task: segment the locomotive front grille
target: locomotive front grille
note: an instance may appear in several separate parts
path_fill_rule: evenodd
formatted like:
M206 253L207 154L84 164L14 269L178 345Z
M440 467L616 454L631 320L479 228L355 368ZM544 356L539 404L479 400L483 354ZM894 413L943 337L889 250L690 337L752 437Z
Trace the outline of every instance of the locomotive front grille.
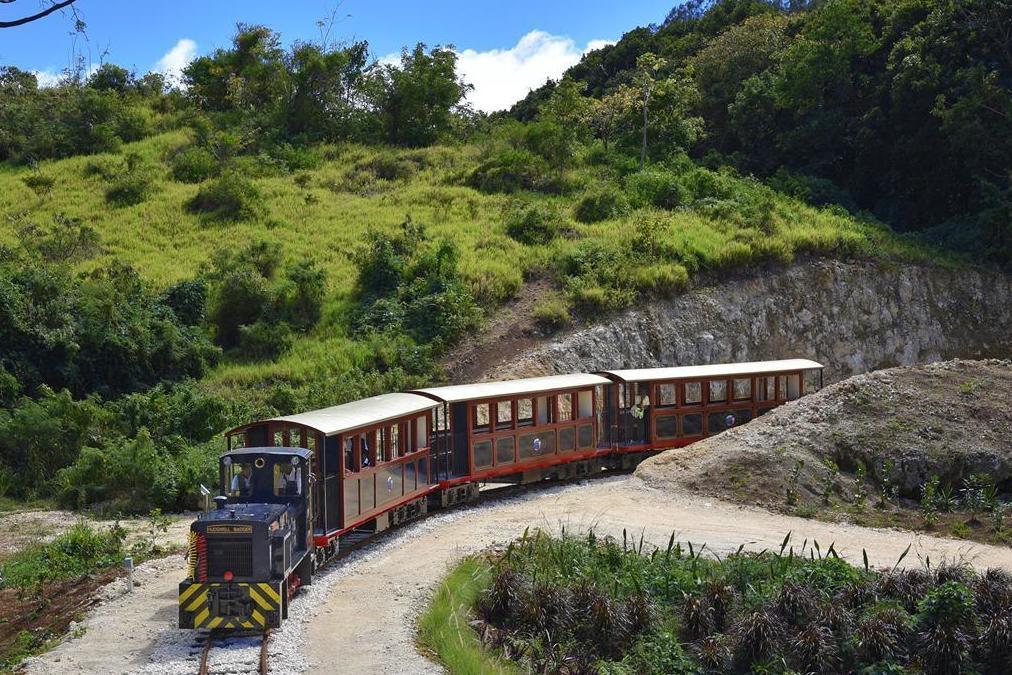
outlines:
M221 578L228 570L236 577L249 577L253 576L252 542L250 538L209 538L207 542L208 574L211 578Z

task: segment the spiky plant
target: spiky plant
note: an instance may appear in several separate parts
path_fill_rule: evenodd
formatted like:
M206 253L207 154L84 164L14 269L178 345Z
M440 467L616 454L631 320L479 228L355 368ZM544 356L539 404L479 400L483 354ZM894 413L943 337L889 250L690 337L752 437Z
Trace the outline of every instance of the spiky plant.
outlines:
M977 610L979 614L985 616L996 613L1008 608L1012 608L1012 574L999 569L989 569L975 580L972 587Z
M872 610L858 623L854 633L854 641L857 652L864 661L871 663L886 660L897 662L905 662L907 654L906 646L910 637L912 626L912 617L899 606L883 606Z
M572 598L568 588L546 583L536 583L529 596L529 600L524 608L526 622L532 630L539 633L544 632L554 635L569 626L572 614Z
M840 662L839 648L831 630L827 626L813 622L800 629L791 639L789 645L791 661L799 666L803 672L811 672L826 673L835 671L838 667Z
M850 582L838 591L833 599L833 603L842 605L850 609L855 610L870 604L876 600L876 590L873 584L869 582L866 578L861 578Z
M754 611L748 612L741 616L734 630L734 636L736 647L736 659L742 667L746 668L755 662L767 659L775 655L781 646L786 629L778 611L775 607L766 605Z
M723 579L710 579L703 585L701 596L711 609L714 629L718 631L725 631L729 627L736 608L740 600L740 596L735 587Z
M876 592L879 598L899 601L910 613L916 611L918 603L930 589L932 582L931 574L919 568L909 568L911 569L894 570L879 577Z
M1008 607L985 618L978 640L978 651L981 661L989 666L993 673L1007 673L1012 672L1012 607Z
M625 614L628 619L630 632L634 635L641 633L647 630L654 624L656 617L656 610L648 597L642 593L636 593L629 596L625 601Z
M815 615L819 606L819 598L816 591L810 586L793 581L785 581L775 599L775 607L785 621L790 625L802 625Z
M941 673L959 673L970 660L970 650L976 636L976 619L972 592L965 585L955 581L949 581L937 587L927 594L918 604L917 626L919 654L927 671Z
M705 598L698 594L684 594L682 605L682 620L681 624L684 635L687 639L692 640L709 635L715 631L715 625L713 608Z
M580 643L592 646L598 655L608 659L618 656L622 648L628 642L630 622L623 603L616 602L593 585L583 585L572 590L574 618L573 633Z
M724 635L712 635L703 638L691 644L689 648L702 667L707 672L718 673L725 672L731 660L732 652L728 644L728 638Z
M528 594L527 583L523 576L511 567L505 566L499 571L490 587L479 597L477 604L478 615L493 625L501 625L510 621L513 617L517 616Z
M940 585L950 582L957 582L963 584L969 584L975 579L975 575L972 569L966 563L944 562L935 569L935 584Z

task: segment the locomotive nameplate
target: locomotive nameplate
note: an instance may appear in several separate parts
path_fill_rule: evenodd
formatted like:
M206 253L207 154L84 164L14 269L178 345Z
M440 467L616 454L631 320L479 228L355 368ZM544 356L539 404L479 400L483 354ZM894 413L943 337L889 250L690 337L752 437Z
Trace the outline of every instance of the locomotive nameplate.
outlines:
M207 534L252 534L252 525L209 525L207 528Z

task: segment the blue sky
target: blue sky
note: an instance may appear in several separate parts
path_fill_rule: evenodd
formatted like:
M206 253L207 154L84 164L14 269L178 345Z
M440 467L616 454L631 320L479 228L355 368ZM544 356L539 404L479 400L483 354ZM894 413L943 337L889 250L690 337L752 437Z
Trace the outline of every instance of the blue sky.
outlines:
M338 11L342 18L332 31L338 38L367 40L378 59L398 52L402 46L419 42L455 45L460 53L463 75L476 86L471 102L481 109L494 109L508 104L575 62L585 50L619 38L622 33L636 26L661 21L676 0L514 0L508 3L453 0L430 2L399 0L345 0ZM237 22L263 23L281 32L286 45L296 39L316 39L319 34L315 22L333 9L333 0L245 0L241 2L218 0L78 0L79 11L88 25L87 40L70 37L70 18L56 14L26 26L0 32L0 63L43 73L57 74L69 64L75 46L94 64L106 50L106 59L144 73L154 68L174 72L190 58L227 45ZM0 18L37 8L40 0L19 0L11 5L0 5Z

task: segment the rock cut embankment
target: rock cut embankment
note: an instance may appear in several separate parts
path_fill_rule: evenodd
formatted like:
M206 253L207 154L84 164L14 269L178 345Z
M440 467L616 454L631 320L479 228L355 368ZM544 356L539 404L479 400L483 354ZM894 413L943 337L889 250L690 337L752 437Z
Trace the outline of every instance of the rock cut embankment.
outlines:
M1012 276L993 271L873 262L847 262L818 260L798 263L786 268L738 277L629 310L591 327L574 330L518 355L511 356L486 370L490 378L630 367L642 367L764 360L796 357L811 358L825 364L827 382L878 369L958 358L1008 358L1012 353Z

